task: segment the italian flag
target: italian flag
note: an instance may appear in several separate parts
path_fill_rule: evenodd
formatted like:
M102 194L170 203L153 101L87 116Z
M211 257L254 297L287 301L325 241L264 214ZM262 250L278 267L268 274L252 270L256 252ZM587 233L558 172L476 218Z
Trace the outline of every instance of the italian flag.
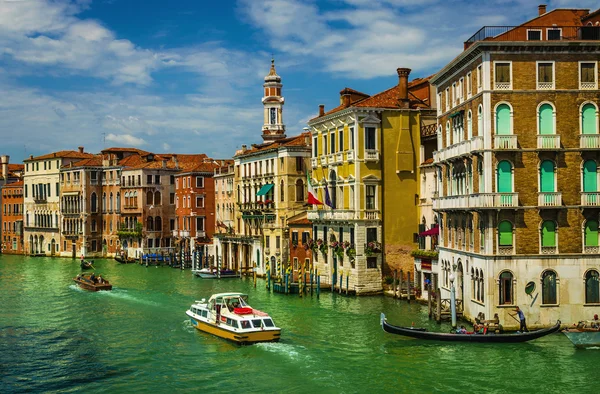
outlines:
M323 205L323 203L318 200L316 196L316 194L313 188L311 178L309 173L307 169L307 178L308 198L308 204L315 205Z

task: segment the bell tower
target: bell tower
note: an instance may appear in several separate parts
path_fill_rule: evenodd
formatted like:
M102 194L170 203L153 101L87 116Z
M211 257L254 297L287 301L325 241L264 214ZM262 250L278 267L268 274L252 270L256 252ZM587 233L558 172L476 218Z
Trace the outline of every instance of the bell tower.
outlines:
M285 132L285 126L283 122L283 111L284 99L281 95L282 84L281 83L281 77L276 72L274 62L272 58L269 74L264 78L264 94L262 101L264 108L264 123L262 129L262 137L264 141L272 141L286 137Z

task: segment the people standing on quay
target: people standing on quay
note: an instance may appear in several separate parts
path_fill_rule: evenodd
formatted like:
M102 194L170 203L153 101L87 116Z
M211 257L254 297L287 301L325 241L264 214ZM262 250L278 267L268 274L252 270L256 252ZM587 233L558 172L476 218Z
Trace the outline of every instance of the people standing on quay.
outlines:
M522 310L520 310L519 306L516 306L515 311L519 318L520 324L519 332L528 332L528 330L526 326L526 319L524 314ZM510 314L512 315L510 316L516 316L514 315Z

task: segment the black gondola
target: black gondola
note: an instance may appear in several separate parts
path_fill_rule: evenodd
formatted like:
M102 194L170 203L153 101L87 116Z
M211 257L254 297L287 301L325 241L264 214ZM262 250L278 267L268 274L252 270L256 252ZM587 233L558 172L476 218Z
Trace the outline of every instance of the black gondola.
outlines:
M387 323L385 314L381 313L381 324L384 331L390 333L420 339L442 341L467 342L486 343L513 343L524 342L539 338L550 334L556 332L560 329L560 320L552 327L534 331L522 333L498 334L493 333L483 334L465 334L443 333L427 332L429 331L405 327L395 326Z
M115 256L114 259L118 262L122 264L127 264L129 262L127 258L123 256Z
M82 270L91 269L93 269L94 268L92 264L92 262L82 260L80 265Z

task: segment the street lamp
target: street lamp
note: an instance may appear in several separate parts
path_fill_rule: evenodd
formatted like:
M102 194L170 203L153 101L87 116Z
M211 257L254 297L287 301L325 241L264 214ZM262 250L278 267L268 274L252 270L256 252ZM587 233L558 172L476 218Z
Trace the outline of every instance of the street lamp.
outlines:
M457 324L456 323L456 309L455 292L455 288L454 283L455 277L453 272L451 272L449 277L450 283L450 302L451 310L452 328L456 328Z

